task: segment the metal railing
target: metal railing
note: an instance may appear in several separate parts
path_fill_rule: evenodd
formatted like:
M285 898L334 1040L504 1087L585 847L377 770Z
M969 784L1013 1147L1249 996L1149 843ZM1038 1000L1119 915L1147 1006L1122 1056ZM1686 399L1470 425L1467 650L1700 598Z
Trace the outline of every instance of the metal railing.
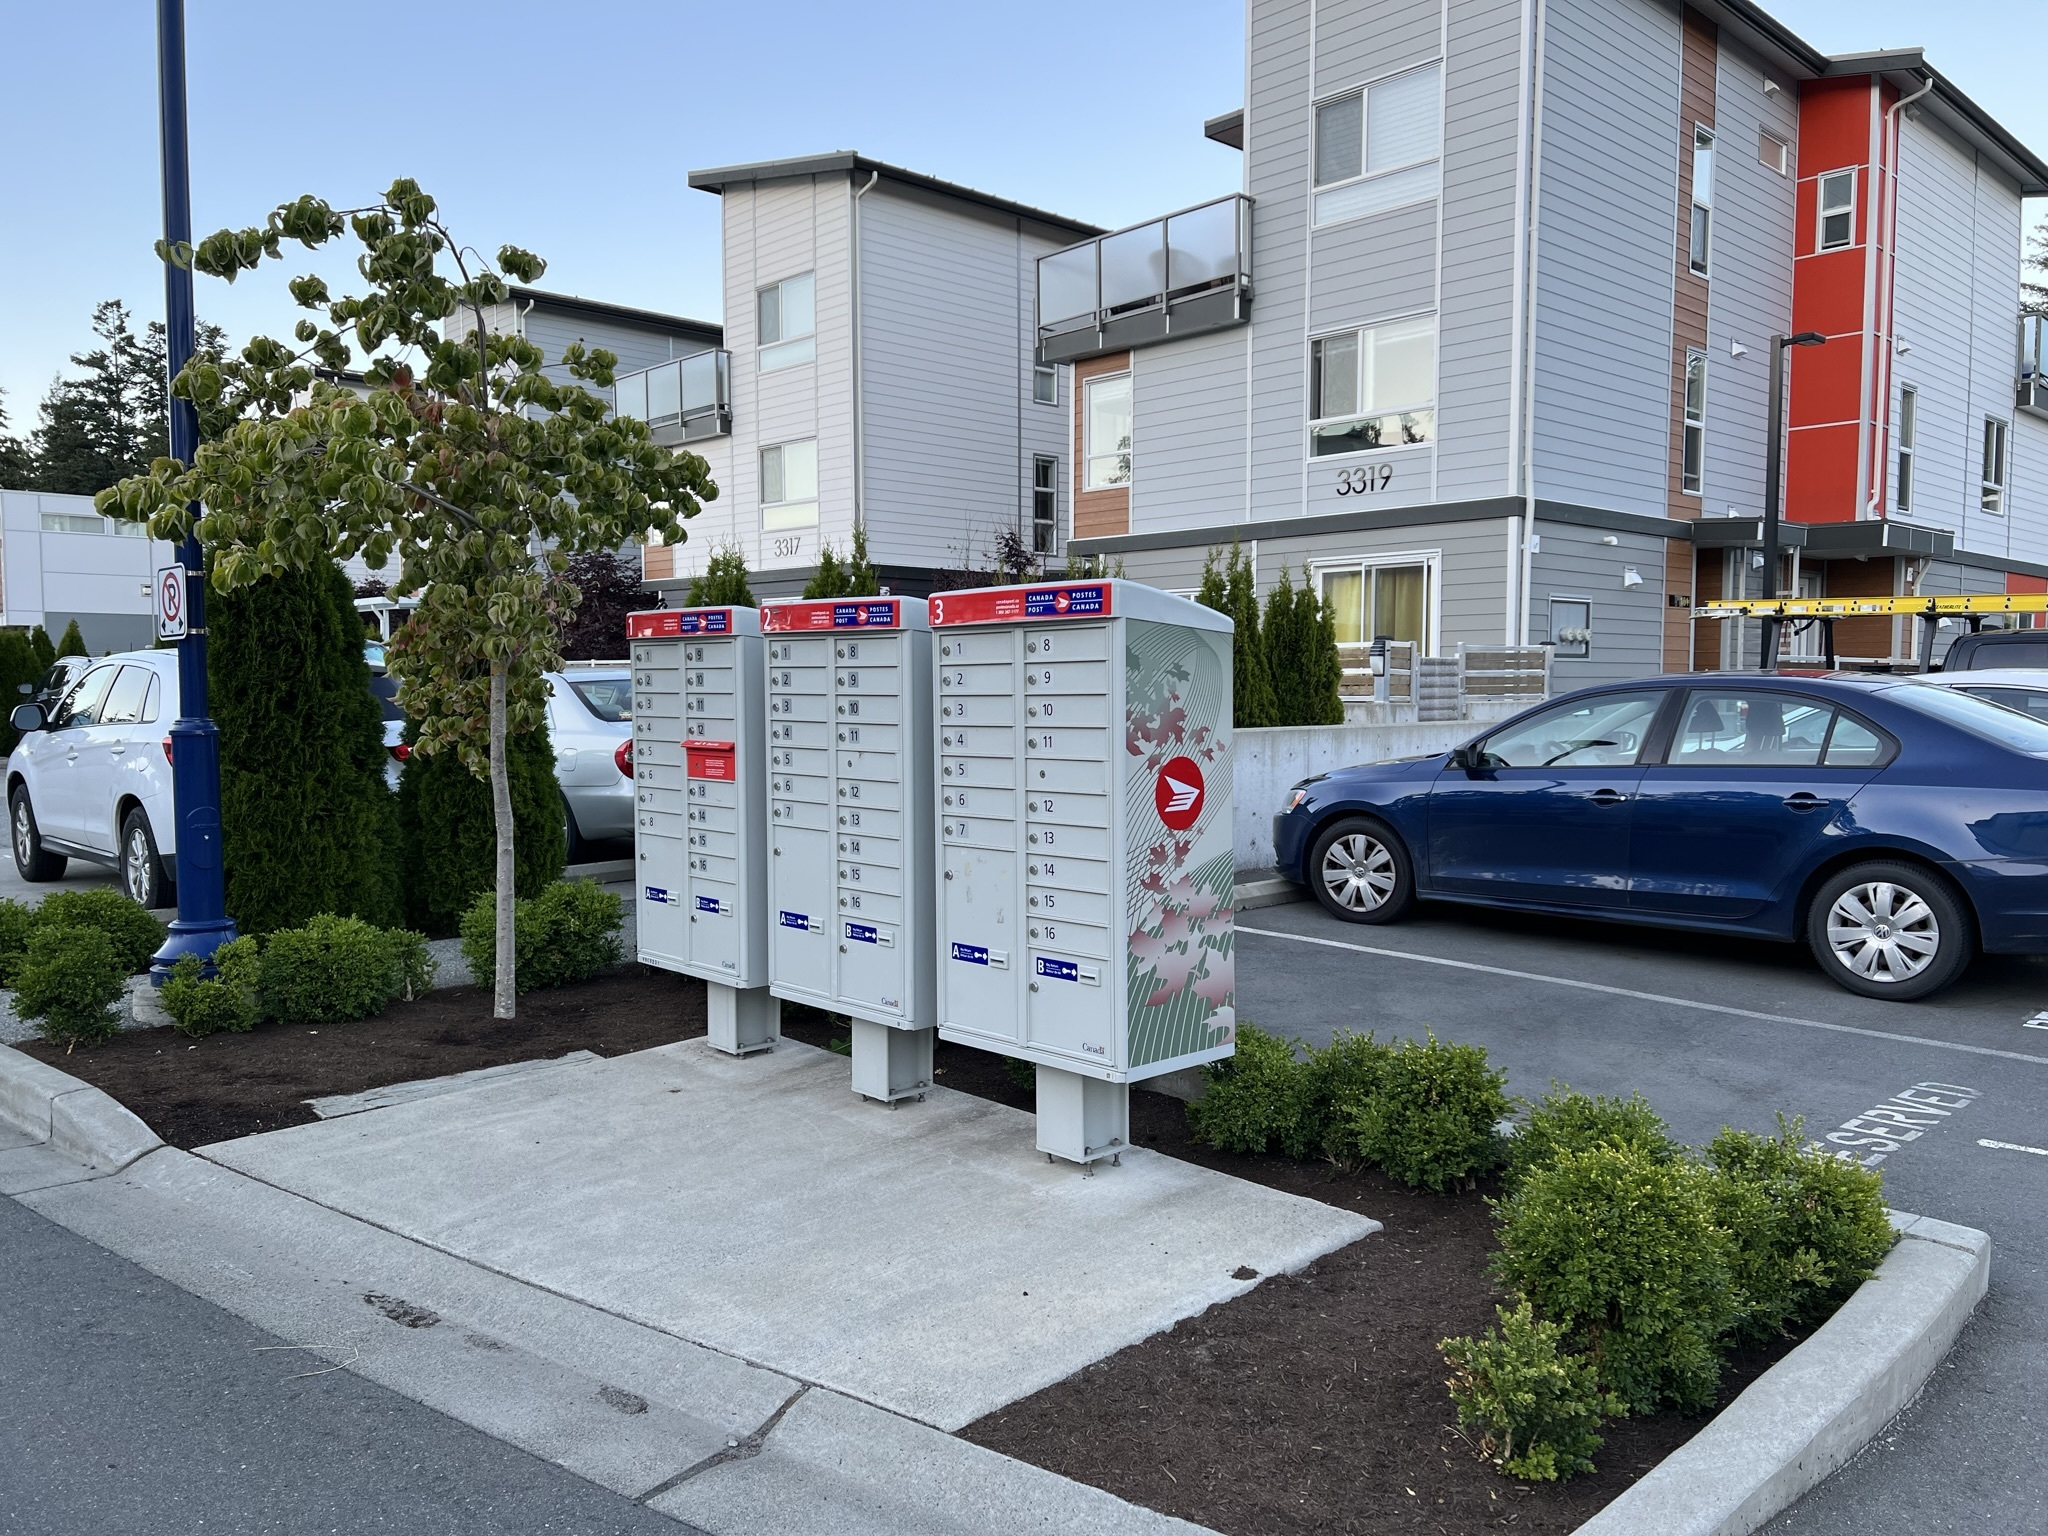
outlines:
M730 353L722 349L712 349L617 377L614 394L618 413L645 421L656 441L671 444L727 435L731 432L730 385Z
M1251 198L1234 194L1053 252L1037 262L1038 333L1041 362L1061 361L1245 322L1251 287Z

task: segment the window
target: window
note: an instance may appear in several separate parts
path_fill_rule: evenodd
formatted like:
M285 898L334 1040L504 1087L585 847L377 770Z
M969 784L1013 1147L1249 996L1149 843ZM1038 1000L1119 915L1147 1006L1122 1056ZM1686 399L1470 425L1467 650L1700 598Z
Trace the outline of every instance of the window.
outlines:
M1700 496L1703 487L1704 415L1707 359L1702 351L1688 351L1685 375L1681 476L1682 493Z
M1432 589L1430 564L1412 560L1321 570L1321 593L1333 614L1338 645L1363 645L1378 637L1411 642L1426 650L1429 646Z
M1058 459L1048 456L1035 456L1033 461L1032 517L1033 552L1041 555L1054 553L1056 547L1058 502L1057 479Z
M1093 491L1127 487L1131 481L1133 432L1132 377L1127 373L1093 378L1086 381L1084 420L1085 490Z
M1900 392L1897 425L1897 464L1895 480L1895 509L1902 513L1910 513L1913 503L1913 484L1914 450L1917 419L1917 388L1905 385Z
M1424 315L1316 339L1311 343L1310 450L1313 457L1427 443L1433 437L1436 360L1436 317Z
M1634 693L1600 695L1543 712L1490 738L1481 745L1479 760L1485 767L1616 767L1634 764L1664 696L1661 689Z
M1034 365L1032 381L1032 397L1035 403L1047 405L1058 405L1058 375L1055 367Z
M766 372L815 360L815 274L805 273L757 291L759 371Z
M1984 423L1982 461L1981 510L2003 515L2007 462L2007 422L1997 418L1987 418Z
M1856 171L1846 170L1823 175L1819 180L1819 226L1817 250L1826 251L1846 248L1854 244L1854 223L1856 184Z
M762 524L764 531L813 526L818 522L818 494L816 440L769 446L761 450L761 484Z
M99 718L101 724L135 724L143 720L148 691L155 674L150 667L132 665L123 667L109 691Z
M1758 156L1760 163L1778 175L1783 176L1789 173L1791 161L1788 143L1765 130L1759 134Z
M1321 104L1316 110L1314 175L1317 191L1314 220L1322 225L1428 199L1437 193L1441 119L1440 66L1432 65L1396 76Z
M1676 766L1694 767L1711 765L1753 767L1820 765L1834 713L1829 706L1793 695L1715 690L1694 692L1688 700L1668 760Z
M54 723L58 725L86 726L98 723L106 696L118 670L117 666L103 665L88 672L76 688L59 704Z
M592 715L601 720L613 723L630 722L633 718L632 682L629 676L615 678L593 679L570 679L570 687L579 700Z
M140 723L154 723L159 719L160 680L152 671Z
M111 532L117 536L143 538L148 538L147 523L110 519Z
M1552 598L1549 603L1550 631L1554 660L1590 659L1591 635L1591 600L1570 598Z
M1695 275L1707 276L1709 269L1713 180L1714 135L1710 129L1695 126L1692 156L1692 214L1690 234L1690 269Z
M2027 714L2038 720L2048 722L2048 690L2026 687L1994 687L1972 688L1964 690L1975 696Z
M82 534L104 534L107 530L107 523L97 515L86 515L43 512L40 517L42 531Z
M1886 702L1896 702L1972 732L2011 749L2035 755L2048 755L2048 724L1960 690L1915 682L1885 692Z

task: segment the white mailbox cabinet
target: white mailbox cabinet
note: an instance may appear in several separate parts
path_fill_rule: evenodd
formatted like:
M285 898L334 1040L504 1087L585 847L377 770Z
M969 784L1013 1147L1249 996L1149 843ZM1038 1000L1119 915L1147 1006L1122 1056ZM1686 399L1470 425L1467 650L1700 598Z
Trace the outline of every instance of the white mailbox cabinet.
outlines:
M944 1038L1029 1059L1037 1065L1039 1147L1082 1164L1118 1154L1128 1142L1128 1083L1224 1057L1234 1050L1231 626L1226 616L1141 584L1104 580L956 591L932 597L940 801L939 1032Z
M891 1103L930 1088L936 1006L933 836L932 637L923 601L889 597L769 602L760 611L766 657L769 830L769 984L774 994L852 1018L852 1086L865 1097Z
M712 1045L736 1055L769 1047L776 1036L776 1007L767 989L766 836L762 645L759 616L747 607L643 611L628 616L627 634L634 677L635 844L638 956L642 962L706 980Z

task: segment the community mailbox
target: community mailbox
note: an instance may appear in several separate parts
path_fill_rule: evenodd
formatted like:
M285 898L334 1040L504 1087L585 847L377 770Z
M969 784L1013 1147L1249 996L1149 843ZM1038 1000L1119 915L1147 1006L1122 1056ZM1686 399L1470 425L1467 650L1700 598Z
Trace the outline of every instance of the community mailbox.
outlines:
M890 597L769 603L760 608L767 667L767 769L769 793L769 985L774 995L848 1015L852 1021L852 1087L865 1097L891 1103L930 1087L935 1022L932 681L932 637L923 601Z
M759 617L750 607L718 607L633 613L627 621L634 687L635 832L638 956L642 963L705 979L710 1044L733 1055L768 1048L777 1036L777 1007L767 989L765 790L762 649Z
M1127 1146L1129 1083L1230 1055L1234 1048L1231 623L1225 615L1136 583L1103 581L953 591L929 599L936 648L941 864L939 904L939 1032L944 1038L1025 1058L1036 1063L1039 1149L1085 1165Z

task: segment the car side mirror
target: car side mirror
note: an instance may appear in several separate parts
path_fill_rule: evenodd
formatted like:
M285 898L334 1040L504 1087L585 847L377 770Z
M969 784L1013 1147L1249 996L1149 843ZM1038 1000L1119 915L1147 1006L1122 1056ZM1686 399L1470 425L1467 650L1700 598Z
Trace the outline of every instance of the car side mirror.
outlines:
M10 724L17 731L25 733L44 728L46 721L43 709L34 703L23 703L14 708L10 716Z
M1480 753L1476 743L1466 743L1453 748L1449 756L1449 767L1470 771L1480 766Z
M33 683L22 683L17 685L17 691L24 695L32 695L36 689Z

